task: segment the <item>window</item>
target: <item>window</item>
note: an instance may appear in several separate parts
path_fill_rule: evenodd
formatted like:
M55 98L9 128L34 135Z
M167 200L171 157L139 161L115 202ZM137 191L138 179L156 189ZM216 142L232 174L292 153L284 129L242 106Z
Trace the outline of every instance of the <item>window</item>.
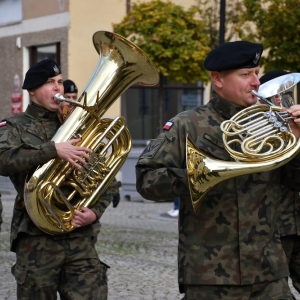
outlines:
M38 62L44 59L48 58L52 59L56 61L59 66L60 64L60 43L56 43L54 44L45 45L37 46L32 46L30 49L30 65L33 65Z
M0 3L0 26L4 26L6 25L18 23L22 21L22 0L1 0Z
M133 86L126 91L122 96L121 107L121 113L125 118L133 140L149 140L156 137L165 123L181 111L187 110L199 105L203 105L203 86L201 82L197 84L168 84L168 83L165 77L161 86L158 85L154 87L143 87L139 85ZM162 92L162 97L160 96Z

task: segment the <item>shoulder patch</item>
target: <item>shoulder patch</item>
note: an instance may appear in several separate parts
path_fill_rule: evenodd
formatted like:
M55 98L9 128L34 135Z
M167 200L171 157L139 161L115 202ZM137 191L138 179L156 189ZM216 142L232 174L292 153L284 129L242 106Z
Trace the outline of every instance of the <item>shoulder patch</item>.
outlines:
M153 158L157 152L162 146L164 143L165 139L161 139L162 138L158 139L152 140L151 141L144 150L140 157L141 158Z
M6 142L8 139L8 130L5 130L4 133L0 133L0 142Z
M2 121L4 122L0 122L0 127L6 126L6 121Z
M173 125L174 123L169 121L164 125L163 130L170 130L170 129Z

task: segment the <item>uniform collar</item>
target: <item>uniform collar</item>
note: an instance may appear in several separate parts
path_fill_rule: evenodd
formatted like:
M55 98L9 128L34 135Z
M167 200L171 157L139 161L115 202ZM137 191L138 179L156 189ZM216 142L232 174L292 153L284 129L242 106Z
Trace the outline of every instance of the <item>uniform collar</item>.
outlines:
M212 95L211 104L213 108L217 113L222 115L227 119L229 119L237 113L241 111L244 107L239 106L225 99L220 96L215 92L213 92Z
M57 112L54 112L50 111L43 107L33 102L31 102L28 106L25 112L25 114L26 114L33 117L37 119L42 119L53 120L58 119Z

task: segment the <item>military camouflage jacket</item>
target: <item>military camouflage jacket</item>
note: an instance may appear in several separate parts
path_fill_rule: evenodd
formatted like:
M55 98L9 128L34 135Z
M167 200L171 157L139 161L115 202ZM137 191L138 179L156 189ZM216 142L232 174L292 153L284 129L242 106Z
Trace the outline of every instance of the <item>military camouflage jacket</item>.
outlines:
M204 285L248 285L275 280L288 276L289 272L284 252L281 246L277 222L281 195L281 184L286 185L290 189L299 190L300 184L300 160L297 156L293 161L280 168L271 171L240 176L220 183L210 190L201 204L199 215L195 214L191 202L187 179L186 162L186 137L188 133L198 148L211 154L217 159L228 161L232 159L224 148L220 126L221 122L230 118L243 108L226 101L215 94L209 103L191 110L180 113L172 119L168 125L169 129L164 129L156 139L152 140L141 155L136 166L137 190L144 198L159 201L170 199L180 196L179 231L178 261L179 269L179 284Z
M11 250L15 250L15 242L19 233L24 232L31 235L44 234L40 229L38 229L28 216L26 209L22 203L23 195L25 180L32 175L36 167L49 161L57 156L55 145L51 139L61 125L56 113L48 111L42 107L32 103L28 107L24 113L7 118L5 126L0 127L0 175L5 176L9 176L18 194L15 203L12 221L11 232ZM96 214L99 219L106 208L110 203L112 199L109 190L101 196L101 200L92 209ZM55 238L75 237L85 235L93 236L93 230L91 224L74 230L70 233L65 235L59 235Z
M278 208L281 212L279 216L278 222L279 226L279 232L281 236L285 236L297 234L299 237L300 233L300 197L299 193L288 189L282 186L281 196L279 198L279 206Z

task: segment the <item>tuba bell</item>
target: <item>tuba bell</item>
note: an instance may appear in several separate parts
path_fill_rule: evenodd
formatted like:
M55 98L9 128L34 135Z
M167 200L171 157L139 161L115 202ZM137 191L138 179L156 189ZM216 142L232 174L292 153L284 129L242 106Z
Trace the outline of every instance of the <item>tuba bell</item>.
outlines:
M267 99L277 94L283 94L287 91L290 91L300 80L300 73L292 73L290 74L281 76L267 82L261 86L258 92L252 91L263 104L257 104L244 109L235 115L229 120L222 122L220 127L223 133L223 142L226 150L235 161L227 161L219 160L197 148L189 136L186 137L186 157L189 189L193 207L195 214L199 213L201 204L206 194L216 185L226 180L236 177L249 174L268 171L280 167L288 162L296 156L300 149L300 138L298 142L289 125L289 121L293 119L287 112L283 111L281 107L275 106Z
M33 174L25 183L24 200L26 209L30 217L37 227L51 235L67 233L75 229L71 224L74 214L74 208L91 207L98 201L100 197L110 184L124 163L131 148L131 137L125 119L121 116L114 119L103 118L104 114L116 99L127 89L132 85L136 83L149 86L154 85L158 82L159 76L156 68L144 52L134 44L120 35L105 31L98 31L93 34L93 44L99 55L99 59L95 69L79 98L72 112L58 130L51 140L57 143L66 141L76 137L81 137L81 141L77 145L93 149L89 161L80 170L76 169L69 163L57 158L37 168ZM56 101L69 101L60 95L56 95Z

